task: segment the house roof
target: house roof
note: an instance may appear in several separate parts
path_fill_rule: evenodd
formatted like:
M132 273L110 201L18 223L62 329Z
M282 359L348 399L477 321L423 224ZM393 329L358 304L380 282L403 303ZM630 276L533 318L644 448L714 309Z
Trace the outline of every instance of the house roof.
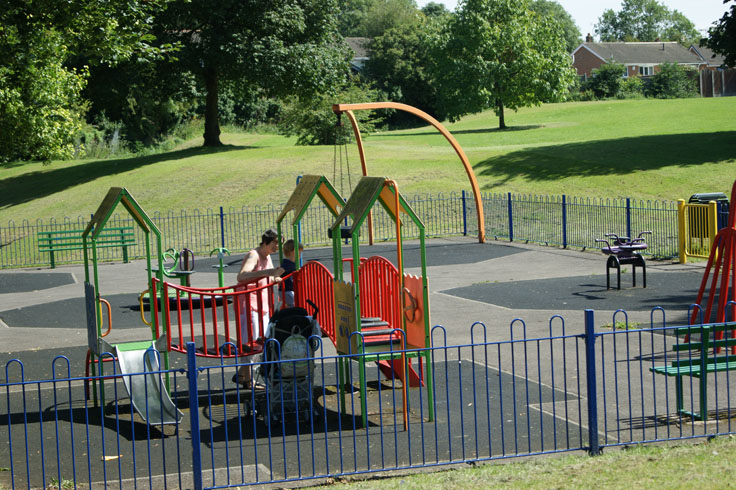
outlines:
M618 63L625 64L659 64L663 63L696 64L703 61L698 56L676 42L583 42L573 53L573 57L580 49L586 49L605 61L613 60Z
M725 59L723 55L718 54L714 53L709 47L691 45L690 50L692 52L699 56L702 60L707 62L711 66L720 66L725 63Z
M361 37L346 37L345 41L352 50L354 54L354 59L368 59L368 53L369 51L368 46L370 42L371 38Z

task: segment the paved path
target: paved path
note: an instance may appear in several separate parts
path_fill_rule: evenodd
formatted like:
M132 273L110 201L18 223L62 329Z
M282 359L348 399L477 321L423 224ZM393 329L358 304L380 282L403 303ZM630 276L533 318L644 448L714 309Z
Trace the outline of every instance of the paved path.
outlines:
M469 238L429 239L427 254L431 312L431 325L445 325L450 336L448 341L465 342L469 341L469 326L476 321L484 322L493 334L491 340L507 340L509 323L516 318L524 319L529 330L527 336L545 335L550 317L556 313L564 316L572 332L582 332L584 308L594 308L600 324L610 323L616 309L626 309L632 322L648 322L651 308L662 305L668 312L668 321L685 321L688 304L695 301L703 270L702 264L682 265L669 262L648 261L648 288L632 288L630 271L622 275L622 290L605 290L605 256L596 252L584 252L502 242L478 243ZM84 308L84 267L68 266L55 269L0 270L0 363L12 357L23 358L25 352L52 348L86 347L87 341ZM147 329L140 321L138 296L146 285L145 263L139 261L128 264L108 263L99 266L100 294L112 300L114 310L112 342L146 339ZM196 261L196 273L191 277L194 286L217 286L217 276L213 258ZM415 241L405 244L406 272L419 273L419 248ZM380 254L395 262L394 244L380 244L360 249L366 255ZM307 249L305 258L319 260L331 267L331 249ZM233 283L242 255L229 257L225 283Z

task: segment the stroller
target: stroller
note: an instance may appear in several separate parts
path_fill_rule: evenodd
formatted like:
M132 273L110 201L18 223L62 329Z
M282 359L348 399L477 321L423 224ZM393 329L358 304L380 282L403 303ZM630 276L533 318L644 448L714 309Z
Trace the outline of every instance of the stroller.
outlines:
M266 333L266 343L264 351L264 361L259 372L266 387L266 402L271 419L277 421L291 413L309 422L315 413L312 389L313 387L314 353L319 344L318 340L312 336L321 336L321 329L317 319L318 309L314 303L307 301L313 310L313 315L309 315L306 309L299 307L292 307L279 310L271 318Z

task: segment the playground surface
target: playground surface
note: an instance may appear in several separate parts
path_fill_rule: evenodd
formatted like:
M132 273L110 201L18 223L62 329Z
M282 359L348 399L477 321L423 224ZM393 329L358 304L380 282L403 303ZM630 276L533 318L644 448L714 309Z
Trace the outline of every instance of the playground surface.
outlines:
M647 288L631 286L631 270L622 275L622 290L606 289L605 256L599 252L584 252L505 242L478 243L472 238L428 239L427 256L432 325L444 325L447 335L444 346L471 344L471 325L477 321L485 323L488 342L510 340L510 325L517 317L524 321L526 338L549 336L551 315L563 315L567 334L583 333L583 309L594 309L599 330L614 322L614 312L625 309L630 323L649 326L651 309L661 305L667 312L667 324L686 323L688 305L695 300L705 265L647 261ZM487 392L481 384L455 383L446 380L493 379L494 391L477 409L490 415L475 429L475 437L487 433L489 438L475 441L496 455L510 451L541 451L553 440L566 438L573 446L583 438L585 421L571 413L566 421L541 406L572 406L585 395L574 383L549 386L524 377L521 370L509 372L509 365L493 366L443 358L448 352L437 351L436 373L449 373L449 377L436 376L437 421L425 427L443 442L435 448L437 459L455 458L464 418L457 416L459 410L468 410L466 421L477 412L475 407L455 405L456 400L482 399ZM54 270L44 269L0 271L0 365L17 358L23 362L25 380L51 379L53 358L62 354L70 360L72 377L83 375L87 341L82 266L64 266ZM243 426L233 415L242 401L226 374L214 370L209 392L200 387L202 438L222 465L239 441L253 454L268 454L272 441L261 422L252 426L253 432L237 435ZM150 330L141 322L138 298L147 281L144 261L126 264L114 263L100 265L100 288L114 309L111 343L150 339ZM338 440L326 436L352 423L340 417L336 408L336 366L327 362L319 380L324 419L320 432L329 443L324 450L334 462L345 454L354 454L362 460L366 452L376 450L362 440ZM101 424L105 431L130 440L140 454L145 454L146 426L141 422L122 428L116 427L111 413L93 415L92 424ZM378 400L397 396L389 381L378 381L375 367L368 373L370 407L384 405ZM205 287L218 285L214 259L197 259L191 285ZM299 459L298 436L308 432L307 426L284 429L284 460ZM383 423L397 423L386 419L396 414L370 411L365 437L379 438ZM75 386L68 402L72 409L69 427L84 420L82 386ZM417 274L420 244L408 241L404 247L405 271ZM395 244L388 243L362 247L363 256L382 255L394 262ZM331 248L306 249L304 259L318 260L331 269ZM186 378L179 374L173 384L178 407L185 409ZM413 390L409 422L414 426L427 415L417 412L422 394ZM229 256L225 284L233 283L243 254ZM249 471L278 470L282 462L275 458L269 466L261 456ZM551 352L537 350L538 366L550 366ZM406 444L416 449L422 446L416 431L409 434ZM171 368L184 367L184 355L171 355ZM412 451L397 450L397 467L406 464L399 456L412 458ZM11 413L23 413L18 399L14 399ZM324 354L334 354L334 347L326 340ZM524 430L517 431L511 420L520 420ZM48 407L43 420L50 420L53 409ZM154 455L154 467L160 467L159 455ZM221 393L222 399L207 398L213 393ZM93 482L102 479L96 467ZM514 339L521 335L516 322ZM615 321L626 320L620 312ZM617 410L614 403L605 410ZM503 403L497 396L506 393ZM123 395L122 410L127 402Z
M695 301L705 263L679 264L668 261L647 261L647 288L641 288L641 274L637 273L637 288L632 287L630 267L622 275L622 290L606 289L605 256L598 252L584 252L532 245L492 241L482 244L471 238L441 238L427 241L427 256L431 311L430 325L444 325L448 334L447 345L470 342L470 326L478 320L488 327L489 341L509 340L509 323L518 317L525 321L528 337L547 335L550 316L557 314L564 316L569 333L583 333L583 309L595 309L598 325L612 324L615 310L624 309L631 323L649 325L651 308L660 306L666 309L668 323L686 322L688 305ZM26 363L26 379L40 379L53 357L63 353L82 368L87 345L82 266L63 266L53 270L48 269L0 270L0 365L15 357ZM128 264L108 263L101 265L100 289L113 307L113 330L108 338L112 343L150 338L149 329L142 323L138 297L146 283L145 263L140 260ZM217 286L217 271L214 258L197 259L191 285L203 287ZM404 255L406 272L416 273L419 265L419 243L406 241ZM381 255L395 262L395 244L377 244L361 248L364 256ZM331 248L306 249L304 260L318 260L331 269ZM234 282L243 254L227 257L226 284ZM625 320L620 313L615 321ZM151 316L145 307L144 315Z

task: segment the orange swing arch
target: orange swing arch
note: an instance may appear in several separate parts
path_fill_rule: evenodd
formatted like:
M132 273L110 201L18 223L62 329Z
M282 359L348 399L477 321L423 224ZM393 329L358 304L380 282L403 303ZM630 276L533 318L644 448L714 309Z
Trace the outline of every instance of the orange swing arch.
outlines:
M448 130L438 121L427 113L407 104L392 102L375 102L371 103L341 104L334 104L332 108L336 114L346 114L351 123L359 154L363 176L368 176L364 149L357 121L352 111L383 109L395 109L410 113L424 120L436 128L449 142L462 162L470 182L475 201L478 224L478 239L480 243L485 243L485 229L482 199L477 180L467 157L459 144ZM372 227L369 223L370 233L370 241L372 244Z

